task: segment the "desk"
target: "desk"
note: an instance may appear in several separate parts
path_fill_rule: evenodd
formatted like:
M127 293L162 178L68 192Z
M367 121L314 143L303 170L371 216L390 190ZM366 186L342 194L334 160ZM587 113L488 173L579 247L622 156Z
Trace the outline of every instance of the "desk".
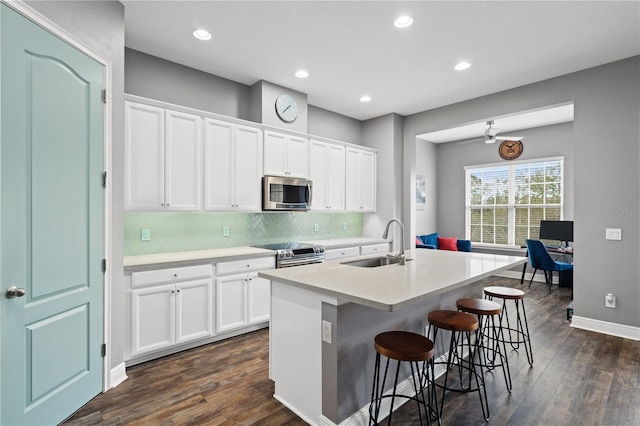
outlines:
M573 263L573 248L563 248L559 247L547 246L547 250L556 260L567 263ZM568 288L573 288L573 270L567 271L559 272L559 287ZM521 278L521 284L525 283L524 282L524 278L527 266L527 262L523 263L523 268ZM525 256L528 258L528 251ZM526 246L521 246L522 248L526 248Z

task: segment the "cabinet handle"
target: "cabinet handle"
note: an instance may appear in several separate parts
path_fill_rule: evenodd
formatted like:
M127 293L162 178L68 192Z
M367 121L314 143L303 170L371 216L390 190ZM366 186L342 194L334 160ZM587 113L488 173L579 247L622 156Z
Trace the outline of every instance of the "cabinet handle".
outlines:
M176 273L174 273L174 277L177 278L178 276L178 274Z
M177 290L178 294L181 290L179 289Z
M173 294L176 292L173 290L171 290L171 293Z

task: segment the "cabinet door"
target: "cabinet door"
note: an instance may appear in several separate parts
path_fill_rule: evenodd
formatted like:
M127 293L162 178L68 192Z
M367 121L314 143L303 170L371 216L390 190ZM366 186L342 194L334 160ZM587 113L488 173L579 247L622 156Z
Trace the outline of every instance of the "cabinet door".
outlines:
M266 131L264 132L264 175L288 176L286 165L286 150L287 136L282 134Z
M326 195L327 203L331 211L343 211L345 208L345 189L346 185L345 178L345 148L342 146L329 144L327 147L327 180Z
M164 156L164 109L130 102L125 102L125 209L151 211L164 209L164 169L165 165Z
M201 210L202 175L201 171L202 167L201 144L202 125L201 118L197 116L167 110L165 116L166 129L165 140L165 208L172 210Z
M337 249L331 249L325 250L325 255L327 261L331 260L349 258L350 257L356 257L360 255L360 247L348 247Z
M361 190L362 196L361 200L362 210L366 212L376 212L376 154L371 152L363 151L361 154Z
M262 130L244 126L237 126L235 136L235 172L234 176L235 184L235 206L237 210L246 211L260 211L261 207L262 193L261 189L262 185L263 165L262 138Z
M216 332L222 332L247 325L247 274L226 277L216 279Z
M269 320L270 316L270 287L271 281L261 277L258 277L255 273L248 276L248 323L251 324Z
M286 166L287 176L293 177L308 178L308 166L309 144L308 139L289 135L286 147L287 151L286 152L287 157Z
M213 285L210 279L187 282L176 285L176 333L175 344L210 336L213 334L213 298L212 289Z
M362 204L361 201L361 179L360 156L360 151L351 148L347 148L346 153L346 186L345 188L346 210L351 211L361 211Z
M312 182L313 195L312 200L311 210L319 211L328 209L329 205L327 198L328 187L327 182L328 178L327 173L327 143L311 140L309 151L309 177Z
M206 119L204 125L204 180L205 198L204 209L209 210L230 210L235 203L233 181L234 183L234 125L229 123L214 120Z
M132 291L131 296L131 356L134 357L149 352L171 346L174 342L175 319L175 289L173 285L168 285Z

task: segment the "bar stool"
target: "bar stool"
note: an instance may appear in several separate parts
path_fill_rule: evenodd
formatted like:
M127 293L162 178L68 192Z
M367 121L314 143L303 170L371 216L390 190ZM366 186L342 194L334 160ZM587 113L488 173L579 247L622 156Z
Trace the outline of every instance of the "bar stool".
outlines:
M371 402L369 409L370 418L369 425L378 425L378 419L383 399L391 398L391 403L387 425L391 424L394 403L396 398L402 398L416 401L421 425L423 424L423 411L428 425L431 425L432 414L440 423L440 418L437 409L437 403L434 384L434 345L432 341L420 334L402 331L391 331L378 334L375 338L374 343L376 354ZM415 396L410 396L397 393L397 388L400 366L403 361L409 362L415 392ZM397 364L393 388L390 393L385 394L385 384L391 359L396 360ZM384 375L380 384L380 374L381 354L387 358ZM422 372L419 368L422 361Z
M436 341L439 330L447 330L451 332L447 362L437 362L433 364L443 364L445 368L444 382L435 386L442 388L439 413L443 415L444 400L446 391L461 392L478 392L480 403L485 421L489 421L489 410L483 371L485 366L482 352L479 345L480 337L478 333L479 323L476 317L467 313L451 310L435 310L428 314L429 325L428 330L428 336L432 336L433 341ZM460 386L449 385L449 371L457 366ZM475 387L472 387L472 378L475 378ZM468 379L468 385L464 384L465 379ZM467 350L465 355L465 338ZM472 342L472 331L475 338ZM478 360L474 360L477 354Z
M486 299L470 298L464 298L456 300L456 305L459 311L477 315L479 323L479 334L481 337L480 344L484 350L486 367L490 372L497 367L501 367L504 375L507 390L511 393L512 384L504 340L500 323L496 324L495 317L499 317L502 312L502 308L500 304Z
M498 298L502 299L502 312L499 318L500 323L503 333L503 341L510 344L514 350L518 350L523 343L529 365L533 367L533 358L527 319L524 301L525 293L521 290L508 287L496 286L484 287L484 294L486 299L491 300ZM507 311L507 300L511 300L515 303L516 317L515 329L511 326L508 312ZM506 328L503 321L506 317Z

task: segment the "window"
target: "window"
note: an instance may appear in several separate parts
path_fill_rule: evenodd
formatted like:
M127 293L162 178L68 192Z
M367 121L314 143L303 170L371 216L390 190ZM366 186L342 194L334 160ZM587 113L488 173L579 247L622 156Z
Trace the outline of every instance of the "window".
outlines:
M563 157L505 164L466 167L466 238L476 243L516 246L523 246L527 238L538 239L540 220L562 220L563 210Z

